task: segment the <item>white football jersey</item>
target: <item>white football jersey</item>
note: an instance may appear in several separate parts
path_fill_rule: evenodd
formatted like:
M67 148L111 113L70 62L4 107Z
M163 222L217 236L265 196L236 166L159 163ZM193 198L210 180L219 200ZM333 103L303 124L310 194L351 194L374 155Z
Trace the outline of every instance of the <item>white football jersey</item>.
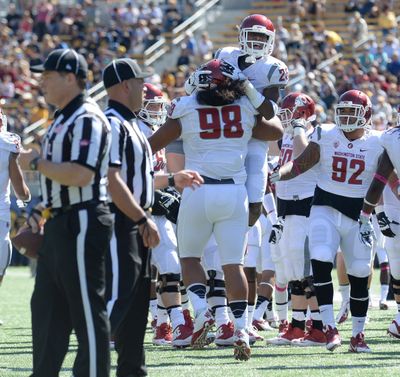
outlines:
M280 199L287 200L293 200L294 196L298 201L313 196L317 180L317 167L314 166L313 168L302 174L290 180L276 182L276 194ZM283 134L282 142L279 160L279 165L282 166L293 159L293 136L286 133ZM312 129L308 131L308 135L312 133Z
M322 190L338 195L351 198L363 198L366 193L373 178L377 165L378 159L383 150L380 142L381 132L373 130L366 130L364 136L356 140L352 141L348 140L342 131L334 124L325 124L315 128L314 132L310 136L310 141L316 143L320 146L320 157L317 184Z
M166 171L166 162L165 149L162 149L153 154L153 166L155 174L165 173ZM141 119L137 118L137 122L141 131L142 131L144 135L148 138L153 135L153 134L157 129L158 128L153 128L148 125L143 121Z
M12 133L6 132L1 132L0 135L0 220L5 221L10 221L10 188L9 167L9 163L10 153L20 153L20 145L21 141L18 135Z
M194 170L205 176L216 179L224 179L233 178L236 184L245 183L247 177L244 165L245 158L247 154L247 147L258 112L252 105L247 97L243 96L232 104L218 107L199 104L195 96L184 96L173 100L169 112L169 118L180 120L182 130L181 135L185 157L185 168Z
M386 151L396 171L400 173L400 127L396 127L387 130L383 133L380 140L383 147Z

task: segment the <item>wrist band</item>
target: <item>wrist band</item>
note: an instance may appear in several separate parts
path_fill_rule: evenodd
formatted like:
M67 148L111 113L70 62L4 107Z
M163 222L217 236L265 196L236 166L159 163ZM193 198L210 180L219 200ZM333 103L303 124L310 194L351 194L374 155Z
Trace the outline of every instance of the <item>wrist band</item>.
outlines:
M371 215L371 213L367 213L366 211L362 210L361 209L360 216L368 217L368 219Z
M375 180L376 179L385 185L387 184L388 180L384 177L381 175L377 173L375 173L374 176Z
M296 136L305 135L305 133L306 133L304 128L299 126L293 128L293 135Z
M378 204L376 203L374 204L370 202L365 198L364 199L364 203L370 206L374 207Z
M174 176L171 172L168 176L168 186L173 187L175 187L175 183Z
M300 169L296 161L294 159L292 162L294 168L297 175L300 175L301 173Z
M141 225L147 223L148 219L147 216L143 216L143 217L139 219L136 223L136 225L140 226Z

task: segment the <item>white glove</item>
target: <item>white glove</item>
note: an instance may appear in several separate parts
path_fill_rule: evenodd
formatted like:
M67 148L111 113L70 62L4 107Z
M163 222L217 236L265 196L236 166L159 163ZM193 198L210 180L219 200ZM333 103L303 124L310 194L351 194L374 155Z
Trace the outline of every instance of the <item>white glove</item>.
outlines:
M376 240L376 236L373 227L371 220L371 217L361 213L358 220L359 224L359 237L362 243L367 246L367 247L372 248L373 245L373 241Z
M222 61L220 68L223 75L230 78L235 81L238 80L240 81L247 80L247 78L240 69L229 63L223 60Z
M212 72L208 70L195 70L189 77L186 81L184 86L185 88L186 93L190 95L191 94L196 90L200 88L208 88L210 80L208 75Z
M280 180L281 176L279 167L278 167L271 173L269 178L271 183L274 184L278 181Z
M303 118L299 118L297 119L292 119L291 124L294 130L296 128L301 128L305 130L307 130L307 121Z
M272 226L272 228L269 239L269 243L274 244L280 243L279 242L282 236L284 223L284 219L282 217L278 217L278 221Z

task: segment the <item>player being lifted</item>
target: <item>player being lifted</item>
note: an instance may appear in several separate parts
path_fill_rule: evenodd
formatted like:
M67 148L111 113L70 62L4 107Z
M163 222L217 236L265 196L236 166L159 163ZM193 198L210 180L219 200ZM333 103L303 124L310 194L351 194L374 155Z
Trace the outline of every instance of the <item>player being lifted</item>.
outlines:
M225 61L239 69L259 92L263 94L265 98L269 99L273 105L270 110L264 115L267 120L274 116L278 108L276 104L279 98L279 90L287 85L289 76L287 66L281 61L271 56L274 47L275 31L273 23L264 15L255 14L245 17L239 27L239 46L222 48L216 52L215 57ZM247 175L246 187L249 200L249 224L253 225L259 217L262 211L262 205L267 179L267 161L268 143L263 141L252 138L249 143L248 152L245 163ZM185 85L186 91L190 94L195 90L199 83L199 72L194 72Z
M351 288L350 308L352 316L352 334L349 351L354 352L371 352L364 339L364 330L369 298L368 279L371 267L372 245L363 243L359 237L357 223L365 194L372 180L382 149L379 142L380 132L370 130L371 110L371 101L362 91L350 90L343 94L335 108L335 124L326 124L316 128L310 138L310 142L302 154L273 173L271 177L273 181L292 179L318 164L319 172L310 215L309 232L309 244L316 294L326 335L326 348L331 351L342 344L336 327L333 309L333 286L331 276L334 259L339 246L343 253Z

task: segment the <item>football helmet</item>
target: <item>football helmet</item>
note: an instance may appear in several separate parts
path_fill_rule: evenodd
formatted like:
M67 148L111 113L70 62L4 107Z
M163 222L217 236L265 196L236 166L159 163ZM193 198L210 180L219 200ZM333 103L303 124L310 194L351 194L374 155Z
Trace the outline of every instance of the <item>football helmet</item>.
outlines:
M257 59L271 54L274 46L275 30L273 23L265 16L260 14L253 14L244 18L239 27L239 45L242 52ZM249 33L257 33L263 35L265 40L256 39Z
M143 86L143 107L139 112L138 117L144 121L152 126L160 126L165 123L167 114L167 108L166 110L167 101L164 99L162 91L152 84L146 82Z
M282 100L280 108L277 114L280 119L285 132L290 133L292 130L292 120L302 118L309 122L313 121L316 117L315 112L315 103L312 98L307 95L303 93L298 92L294 92L289 94Z
M223 74L222 67L223 61L219 59L214 59L201 66L198 70L201 71L208 72L210 73L204 73L199 76L199 82L198 89L213 89L217 86L226 81L230 79Z
M368 126L372 115L372 105L368 96L364 93L358 90L349 90L340 96L339 100L335 107L335 121L337 126L344 132L351 132L357 129L363 128Z

